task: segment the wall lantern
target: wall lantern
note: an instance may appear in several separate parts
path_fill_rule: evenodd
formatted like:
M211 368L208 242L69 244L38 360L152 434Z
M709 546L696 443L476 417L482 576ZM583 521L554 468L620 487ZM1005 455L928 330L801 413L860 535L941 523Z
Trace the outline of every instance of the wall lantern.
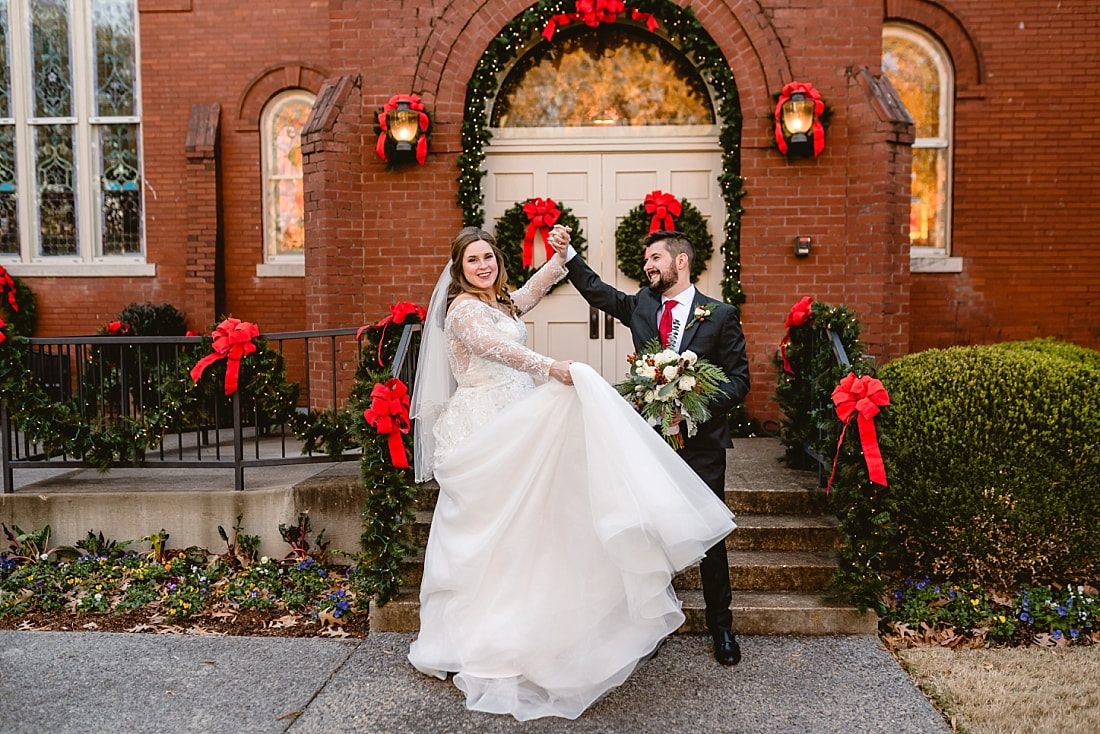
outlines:
M780 152L790 157L805 156L818 156L823 151L825 143L822 117L825 111L825 106L818 91L810 83L792 82L783 88L775 109L775 138Z
M377 117L378 121L377 131L379 135L376 146L376 151L380 158L388 163L396 163L414 158L420 165L424 165L428 148L428 133L430 121L423 104L418 96L414 95L398 95L391 97Z

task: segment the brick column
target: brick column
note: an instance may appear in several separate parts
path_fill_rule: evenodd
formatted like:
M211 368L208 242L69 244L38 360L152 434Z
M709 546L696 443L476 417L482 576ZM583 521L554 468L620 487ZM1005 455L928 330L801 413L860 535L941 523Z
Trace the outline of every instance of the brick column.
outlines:
M323 329L360 325L364 312L365 273L362 180L362 161L365 149L363 112L359 76L344 75L326 80L319 91L310 117L302 131L303 176L305 220L305 296L307 329ZM312 410L331 408L334 389L331 352L327 343L312 344L309 356L310 382L309 406ZM358 360L353 346L347 346L336 354L338 402L343 402Z
M849 111L853 128L859 128L861 135L850 135L850 139L870 140L869 144L849 146L849 174L850 178L847 211L849 237L845 270L847 304L856 311L864 326L862 337L868 354L881 364L909 353L909 229L911 149L915 134L914 121L885 75L872 73L866 66L852 70L853 89Z
M219 256L223 248L220 197L220 159L219 129L220 106L216 104L193 104L191 111L186 141L187 218L188 223L184 298L181 309L186 313L188 324L197 331L205 331L216 319L223 309L224 299L223 275Z

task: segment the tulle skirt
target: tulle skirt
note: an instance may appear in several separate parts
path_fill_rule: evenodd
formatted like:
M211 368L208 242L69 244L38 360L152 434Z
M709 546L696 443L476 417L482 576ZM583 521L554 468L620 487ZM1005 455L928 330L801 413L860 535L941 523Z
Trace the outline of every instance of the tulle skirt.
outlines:
M440 489L427 547L420 599L420 632L408 656L419 671L442 678L452 672L469 709L511 715L521 721L547 716L576 718L597 699L626 680L640 661L685 621L671 586L672 575L698 560L735 527L730 511L634 410L592 368L579 363L572 366L573 388L553 381L538 388L456 446L434 470Z

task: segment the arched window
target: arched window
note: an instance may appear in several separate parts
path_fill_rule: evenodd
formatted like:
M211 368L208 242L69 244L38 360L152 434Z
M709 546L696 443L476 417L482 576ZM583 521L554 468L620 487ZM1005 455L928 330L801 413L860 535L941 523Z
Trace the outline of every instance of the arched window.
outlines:
M514 65L503 82L492 112L491 126L496 128L679 125L711 125L716 121L707 86L689 61L668 42L653 34L621 24L604 24L596 28L569 28L558 31L552 43L540 41Z
M302 260L304 253L304 203L300 133L310 114L316 96L307 91L295 89L279 94L268 103L261 118L262 170L264 183L265 259L268 263Z
M912 151L910 241L914 255L950 255L951 169L952 113L954 97L954 74L949 55L938 41L920 29L908 25L891 23L884 26L882 68L916 122L916 135Z

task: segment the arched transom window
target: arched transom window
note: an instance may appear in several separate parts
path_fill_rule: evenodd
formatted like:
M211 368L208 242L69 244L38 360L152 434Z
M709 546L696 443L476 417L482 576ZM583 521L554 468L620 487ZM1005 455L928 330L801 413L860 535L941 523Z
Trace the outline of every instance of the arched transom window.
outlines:
M951 116L954 94L953 69L948 55L939 42L917 28L902 24L888 24L884 27L882 65L883 71L899 94L916 123L916 136L912 152L910 235L910 245L919 248L928 248L927 254L949 254L952 120Z
M499 128L676 125L714 125L715 116L706 85L690 62L669 43L653 33L622 24L604 24L596 28L583 27L559 30L551 43L540 41L514 65L503 82L491 118L491 126Z
M304 203L300 133L310 114L315 98L313 94L304 90L291 90L274 97L265 108L261 123L263 158L265 228L265 259L269 262L291 259L300 259L304 254Z

